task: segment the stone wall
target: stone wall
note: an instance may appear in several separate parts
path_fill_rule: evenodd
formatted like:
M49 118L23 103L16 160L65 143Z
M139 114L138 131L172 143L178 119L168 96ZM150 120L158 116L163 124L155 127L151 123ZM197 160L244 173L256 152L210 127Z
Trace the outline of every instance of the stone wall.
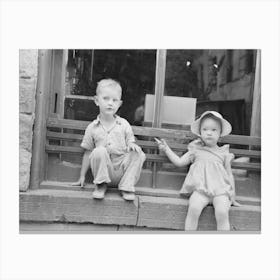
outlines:
M35 97L37 81L38 69L38 50L20 50L19 53L19 191L25 191L29 188L30 174L31 161L32 153L32 145L33 127L35 115Z

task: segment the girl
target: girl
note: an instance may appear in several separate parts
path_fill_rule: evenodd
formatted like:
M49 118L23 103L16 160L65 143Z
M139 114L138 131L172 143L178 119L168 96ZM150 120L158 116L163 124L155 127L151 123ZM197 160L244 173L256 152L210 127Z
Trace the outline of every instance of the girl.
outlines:
M241 206L235 200L235 187L234 180L231 169L231 162L234 157L229 151L229 145L225 145L221 147L217 145L219 138L230 134L231 130L231 124L222 117L222 115L215 111L205 111L191 126L191 131L200 138L195 140L188 145L188 152L179 158L169 147L163 138L158 143L160 150L164 151L172 163L179 167L185 166L191 163L192 164L181 189L180 194L191 194L189 201L189 206L185 224L185 230L196 230L201 212L209 203L213 204L215 211L215 216L218 230L230 230L229 217L229 211L231 204L235 206Z

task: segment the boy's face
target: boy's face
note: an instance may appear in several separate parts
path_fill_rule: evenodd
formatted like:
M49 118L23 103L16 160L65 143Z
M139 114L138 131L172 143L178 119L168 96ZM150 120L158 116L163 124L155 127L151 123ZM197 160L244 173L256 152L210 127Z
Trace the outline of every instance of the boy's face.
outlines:
M202 121L200 130L201 136L202 139L205 144L210 147L216 146L221 133L221 127L218 121L215 120L211 118L207 118Z
M95 103L99 108L101 114L108 116L112 115L113 116L118 110L122 103L121 98L121 93L117 90L113 88L109 87L104 87L95 97Z

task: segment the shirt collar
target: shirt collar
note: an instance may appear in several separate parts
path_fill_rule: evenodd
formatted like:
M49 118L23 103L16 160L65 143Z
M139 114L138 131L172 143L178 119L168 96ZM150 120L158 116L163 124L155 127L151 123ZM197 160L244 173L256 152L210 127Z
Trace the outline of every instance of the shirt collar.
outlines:
M100 116L99 114L93 122L93 125L97 125L100 124ZM121 125L121 119L118 115L114 115L115 119L116 119L116 123L120 125Z

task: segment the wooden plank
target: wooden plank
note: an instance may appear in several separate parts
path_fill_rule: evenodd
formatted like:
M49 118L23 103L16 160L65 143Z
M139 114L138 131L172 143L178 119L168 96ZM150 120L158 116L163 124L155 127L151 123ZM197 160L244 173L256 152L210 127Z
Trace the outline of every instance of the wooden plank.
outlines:
M83 100L87 100L94 101L94 96L90 96L76 95L66 95L65 98L68 99Z
M163 128L142 127L139 126L132 126L134 134L136 135L143 136L151 137L166 138L176 138L181 139L188 138L192 138L194 139L195 137L190 131L178 130Z
M138 126L132 126L135 135L151 137L168 138L180 139L184 139L188 140L198 138L189 131L161 128L143 127ZM50 127L67 128L79 130L84 130L90 122L86 121L82 121L63 119L59 119L49 118L47 122L47 126ZM239 135L229 135L220 139L220 143L236 144L240 145L244 145L261 146L261 139L262 138L258 137Z
M229 136L222 137L219 141L219 143L224 143L242 145L246 145L261 146L261 138L259 137L248 136L242 135L227 135Z
M51 145L47 144L46 147L46 152L49 153L78 153L80 154L84 152L84 149L80 147L64 146ZM259 163L248 163L232 162L232 168L242 169L249 170L260 170L261 168L261 164ZM170 162L168 158L164 155L154 154L146 154L146 160L149 161L161 163L168 162Z
M67 146L51 145L47 144L46 147L46 152L49 153L75 153L82 154L84 151L84 149L80 147Z
M80 134L66 133L61 133L57 132L47 131L47 137L48 139L52 139L70 141L82 140L84 135ZM260 158L261 156L261 151L252 150L238 149L230 149L230 152L234 153L236 157L237 156L244 156L252 158ZM136 140L136 143L143 148L156 149L158 149L158 145L154 141ZM171 142L170 141L169 145L172 150L180 152L186 152L188 148L188 144L183 144Z
M238 169L242 169L250 171L260 171L261 169L261 163L255 163L251 162L247 163L236 162L232 162L231 165L232 168Z
M61 133L57 132L47 131L47 133L46 135L48 139L64 140L71 141L81 140L80 141L83 139L83 135L81 134L65 133Z
M90 123L89 121L80 121L76 120L64 119L48 118L47 123L47 127L64 128L74 129L79 130L85 130L86 128Z

